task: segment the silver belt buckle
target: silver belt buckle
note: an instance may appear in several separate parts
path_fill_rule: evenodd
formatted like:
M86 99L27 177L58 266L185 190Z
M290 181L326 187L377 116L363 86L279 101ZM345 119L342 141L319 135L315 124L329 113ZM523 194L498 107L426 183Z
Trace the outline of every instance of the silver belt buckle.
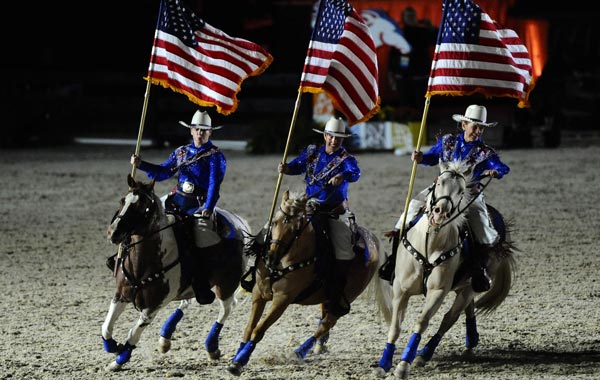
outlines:
M190 182L183 182L181 186L183 192L188 194L192 194L194 192L194 188L195 188L194 184Z

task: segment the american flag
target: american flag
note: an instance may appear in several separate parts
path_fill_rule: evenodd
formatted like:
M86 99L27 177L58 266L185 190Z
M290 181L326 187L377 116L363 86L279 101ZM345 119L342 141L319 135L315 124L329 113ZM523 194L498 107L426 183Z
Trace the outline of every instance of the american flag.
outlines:
M369 119L379 111L378 73L377 58L374 42L364 21L352 6L346 0L321 0L318 13L309 46L301 80L299 91L317 93L324 91L332 101L334 108L345 114L349 126Z
M487 96L512 97L519 99L519 107L527 107L529 94L532 89L532 63L526 47L513 30L505 28L497 23L475 3L469 0L443 0L442 19L438 36L429 79L427 95L471 95L479 92Z
M247 77L260 74L271 64L273 57L259 45L243 39L232 37L210 25L201 19L180 0L162 0L154 40L147 80L187 96L192 102L202 106L216 106L218 112L227 115L235 111L238 105L237 94L241 89L241 84Z

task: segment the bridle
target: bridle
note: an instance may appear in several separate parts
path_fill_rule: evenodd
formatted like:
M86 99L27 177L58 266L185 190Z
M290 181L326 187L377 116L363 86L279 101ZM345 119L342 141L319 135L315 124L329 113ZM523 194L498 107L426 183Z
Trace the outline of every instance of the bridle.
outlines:
M137 305L135 304L136 294L141 288L153 282L155 283L180 262L179 256L171 263L161 268L156 272L144 277L143 279L137 279L134 274L127 269L125 264L132 248L137 245L142 243L179 222L177 221L155 229L147 231L141 231L149 227L137 229L138 226L150 226L152 220L159 211L159 207L153 193L140 188L131 189L131 193L136 196L145 198L147 204L142 211L128 207L126 213L122 213L122 207L116 212L111 221L111 225L115 220L120 219L120 223L126 223L127 229L126 233L127 237L122 243L122 256L119 261L118 265L122 272L125 280L133 289L134 293L131 301L137 309ZM131 244L131 235L138 235L142 237ZM123 203L125 199L120 200Z
M144 222L151 220L158 210L158 205L152 193L138 188L132 189L131 193L138 196L142 195L149 202L148 206L144 208L143 213L136 210L132 213L129 207L125 214L119 213L124 210L121 208L117 210L110 223L111 225L115 220L120 219L128 228L126 232L129 235L138 235L143 237L139 240L132 244L124 244L125 247L129 247L134 245L139 244L148 238L179 223L179 221L174 222L150 231L143 231L137 229L138 226L147 226L151 224ZM121 202L125 202L123 198Z
M435 193L436 187L434 183L430 199L429 204L428 210L433 210L438 203L443 200L447 200L451 205L449 213L450 217L444 221L441 225L435 227L436 231L440 231L439 230L453 221L468 208L468 207L473 201L472 199L466 206L461 209L459 208L461 204L464 199L464 193L460 195L459 201L455 204L454 201L450 195L444 195L438 198ZM459 178L466 182L466 178L461 174L456 171L450 170L446 170L441 172L436 180L436 183L443 174L450 173L453 178Z
M272 226L270 226L268 239L269 245L273 245L282 249L277 249L275 254L269 255L273 250L264 250L262 257L269 272L269 277L272 283L280 279L286 274L305 267L316 262L316 255L299 263L296 263L280 269L278 267L283 257L288 253L292 246L300 237L306 228L310 223L312 219L312 215L307 218L305 210L296 214L287 213L280 206L279 210L284 216L281 223L290 224L294 223L298 224L299 228L293 228L293 236L288 242L278 239L273 239L271 236Z
M401 241L408 253L414 257L423 268L423 288L426 293L426 282L433 269L441 264L445 261L457 255L462 251L464 236L459 237L457 245L441 254L434 262L430 263L428 259L428 253L422 254L409 243L406 230L401 238ZM484 184L476 196L472 197L461 209L461 204L464 199L464 191L460 196L459 201L455 204L451 196L447 195L436 197L435 190L436 187L434 183L431 193L428 210L432 210L435 205L445 198L451 205L449 215L451 216L433 230L437 232L442 228L450 223L464 213L481 192L489 183L492 177L490 177L488 181ZM465 189L473 186L481 179L486 176L481 176L473 180L471 184L467 184L465 176L454 170L443 170L435 181L437 182L442 175L449 173L455 178L459 178L465 181L466 184ZM427 229L425 247L428 247L429 231Z
M132 210L131 207L127 207L127 210L123 213L123 206L126 198L121 199L121 206L115 213L109 224L113 224L118 218L120 223L124 223L127 227L127 234L135 234L145 236L153 234L152 232L138 230L137 227L144 226L150 223L143 223L151 218L157 210L158 206L152 194L139 188L131 190L130 194L140 197L140 196L144 197L148 202L148 204L141 213L138 209Z

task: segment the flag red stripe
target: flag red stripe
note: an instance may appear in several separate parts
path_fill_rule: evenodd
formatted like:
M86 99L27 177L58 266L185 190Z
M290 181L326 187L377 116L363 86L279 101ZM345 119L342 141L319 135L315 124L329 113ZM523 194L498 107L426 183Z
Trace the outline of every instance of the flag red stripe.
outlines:
M528 106L528 97L531 90L532 73L531 60L525 47L514 31L502 27L494 21L485 13L481 13L481 20L479 28L479 37L475 44L470 40L444 39L452 30L443 29L445 25L449 28L454 28L443 21L434 56L427 91L428 95L442 94L447 95L470 95L477 92L490 96L506 96L518 98L520 107ZM444 7L444 12L449 12L448 16L444 15L442 20L454 18L453 12L460 7L471 8L475 5L472 1L445 0Z
M193 102L203 106L216 106L218 112L227 115L237 110L237 94L241 89L242 82L248 77L262 73L271 64L273 57L259 45L243 39L232 37L199 19L186 6L181 0L162 0L147 79L154 84L159 84L176 92L184 94Z
M366 25L354 8L344 21L343 32L338 40L334 43L319 42L313 39L308 50L299 91L304 92L315 92L324 91L332 101L335 108L346 116L349 126L367 120L379 110L379 99L377 81L378 72L376 52L372 38ZM331 20L327 20L319 15L316 19L321 20L323 29L327 29ZM323 0L329 6L335 6L331 0ZM321 11L326 7L322 4Z

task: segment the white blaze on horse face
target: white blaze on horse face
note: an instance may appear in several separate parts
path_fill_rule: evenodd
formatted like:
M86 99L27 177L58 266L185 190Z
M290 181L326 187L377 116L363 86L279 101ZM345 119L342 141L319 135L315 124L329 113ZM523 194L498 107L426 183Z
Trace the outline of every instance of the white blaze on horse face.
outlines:
M128 209L131 205L136 204L139 200L139 195L132 193L128 193L124 200L124 204L118 216L119 217L121 217L127 213Z
M118 213L110 225L107 231L108 239L111 240L113 239L113 236L117 230L120 222L122 218L127 212L130 206L138 202L139 200L139 195L131 193L128 193L123 200L123 204Z

